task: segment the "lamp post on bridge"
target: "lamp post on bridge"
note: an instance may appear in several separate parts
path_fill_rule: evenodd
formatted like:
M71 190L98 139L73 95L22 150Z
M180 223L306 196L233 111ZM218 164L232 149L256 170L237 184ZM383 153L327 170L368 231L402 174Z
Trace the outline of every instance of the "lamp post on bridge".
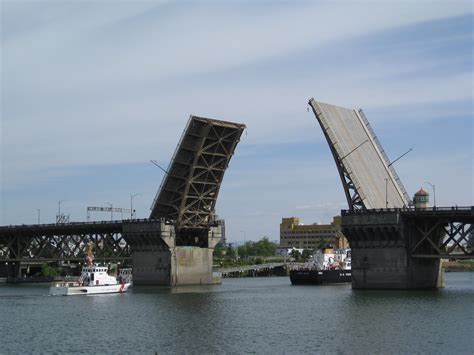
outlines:
M133 198L139 196L143 195L140 193L135 193L137 194L130 195L130 211L131 209L130 215L130 219L133 219L134 214L133 205Z
M62 215L61 214L61 203L66 201L64 200L59 200L58 203L58 216Z
M388 164L387 167L389 168L396 162L405 156L413 150L413 148L410 148L410 149L400 156ZM388 184L388 178L383 178L385 179L386 187L386 209L388 209ZM391 175L389 175L390 177L390 179L395 185L395 181L392 180Z
M61 203L67 201L65 200L59 200L58 203L58 214L56 218L56 223L59 223L61 220Z
M168 171L167 171L163 168L154 160L150 160L150 162L159 168L164 172L167 174L168 174Z
M428 184L433 190L433 207L436 208L436 194L435 185L427 181L425 181L425 184Z

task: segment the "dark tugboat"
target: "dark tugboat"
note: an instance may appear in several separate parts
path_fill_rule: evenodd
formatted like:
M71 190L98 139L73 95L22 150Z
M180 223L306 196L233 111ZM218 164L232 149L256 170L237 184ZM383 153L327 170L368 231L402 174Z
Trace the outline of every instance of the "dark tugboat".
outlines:
M348 249L335 250L331 248L324 248L322 251L315 254L312 261L305 269L290 270L290 278L292 285L321 285L328 284L349 283L352 281L351 270L351 263L350 250Z

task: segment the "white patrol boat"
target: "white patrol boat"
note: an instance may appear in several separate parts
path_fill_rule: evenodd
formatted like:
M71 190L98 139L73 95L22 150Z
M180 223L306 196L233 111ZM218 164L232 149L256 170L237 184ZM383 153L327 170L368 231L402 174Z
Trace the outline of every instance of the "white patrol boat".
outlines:
M119 272L118 277L115 277L108 275L108 267L93 264L93 257L91 244L88 244L88 254L86 258L87 266L83 268L80 278L76 281L65 281L53 282L50 287L50 295L87 295L94 294L117 293L126 292L131 285L131 278L132 276L131 269L121 269Z

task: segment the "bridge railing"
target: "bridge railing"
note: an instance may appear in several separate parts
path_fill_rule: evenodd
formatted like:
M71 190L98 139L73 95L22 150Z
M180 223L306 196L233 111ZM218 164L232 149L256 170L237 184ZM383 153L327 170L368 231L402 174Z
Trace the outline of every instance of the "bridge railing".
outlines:
M365 124L372 137L373 141L380 152L387 166L395 180L403 195L408 205L411 205L412 202L405 188L388 157L373 129L364 113L362 109L358 110L360 116Z
M359 214L365 214L369 213L374 214L380 214L398 212L405 212L419 214L435 214L438 212L441 214L447 212L454 212L458 211L462 212L466 212L470 211L474 216L474 206L453 206L449 207L437 207L415 208L396 208L378 209L356 210L341 210L341 216Z
M133 223L146 223L161 222L170 223L170 221L164 218L154 219L150 219L145 218L141 219L129 219L106 221L108 220L100 221L76 222L60 223L38 224L30 224L12 225L8 225L0 226L0 230L5 229L26 228L41 227L70 226L74 226L101 225L128 224Z
M239 273L237 272L244 273L250 271L257 271L267 269L272 269L282 267L286 267L288 263L282 262L278 263L272 263L253 265L245 265L228 268L223 268L220 270L223 276L234 273Z

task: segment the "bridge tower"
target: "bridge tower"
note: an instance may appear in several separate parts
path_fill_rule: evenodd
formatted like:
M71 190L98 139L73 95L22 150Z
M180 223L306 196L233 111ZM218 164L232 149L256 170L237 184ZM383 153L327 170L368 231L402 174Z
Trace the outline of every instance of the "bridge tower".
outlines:
M131 244L132 251L134 284L153 285L212 284L212 255L215 246L221 238L221 226L215 218L215 208L218 195L225 172L246 125L201 117L191 116L185 129L151 207L150 219L157 223L123 225L124 238Z

